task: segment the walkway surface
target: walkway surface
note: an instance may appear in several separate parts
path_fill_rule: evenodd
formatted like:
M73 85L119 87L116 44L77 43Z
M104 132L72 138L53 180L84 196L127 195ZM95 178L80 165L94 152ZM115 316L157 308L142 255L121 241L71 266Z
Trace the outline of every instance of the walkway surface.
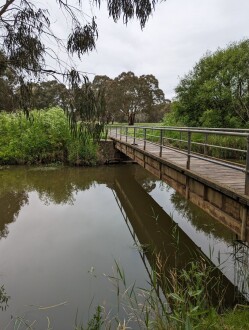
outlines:
M190 171L191 171L222 186L226 187L234 191L239 194L244 194L245 188L245 173L235 169L229 168L221 164L215 164L208 161L191 157L190 164ZM162 150L162 156L161 158L178 166L186 169L187 159L187 154L172 148L168 147L164 147ZM159 145L153 144L146 140L146 146L145 151L155 156L159 157L160 153L160 149ZM116 138L116 134L110 134L110 136L120 141L126 142L132 146L134 141L132 137L127 137L123 136L120 140L120 138ZM144 150L144 141L136 139L135 147Z

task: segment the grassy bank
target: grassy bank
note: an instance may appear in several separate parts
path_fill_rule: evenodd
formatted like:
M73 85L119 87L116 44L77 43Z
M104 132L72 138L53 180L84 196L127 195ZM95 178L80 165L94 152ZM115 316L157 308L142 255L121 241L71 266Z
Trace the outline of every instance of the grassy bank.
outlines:
M62 109L58 108L52 108L47 110L31 111L29 119L22 113L17 113L11 114L0 112L0 164L30 164L53 163L59 162L80 165L91 165L96 163L97 146L90 138L85 135L81 139L77 139L71 134L67 118Z

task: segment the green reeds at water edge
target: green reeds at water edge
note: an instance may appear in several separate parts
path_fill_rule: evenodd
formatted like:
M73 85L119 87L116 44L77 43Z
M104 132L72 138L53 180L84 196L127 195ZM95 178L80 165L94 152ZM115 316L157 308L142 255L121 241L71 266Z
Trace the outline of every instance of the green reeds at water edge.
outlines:
M171 231L175 254L173 267L163 252L155 249L148 244L142 246L135 240L135 246L140 255L148 273L148 279L146 287L138 287L135 282L130 284L125 271L115 259L113 269L113 273L105 276L111 282L115 292L117 301L117 312L113 313L105 306L97 305L93 314L85 324L78 324L76 314L74 330L129 329L181 330L204 329L211 329L244 330L249 329L249 307L242 297L240 301L230 305L229 310L226 303L227 295L227 287L224 283L222 273L199 251L193 252L192 259L185 263L181 259L182 255L178 247L180 243L178 231L178 227L174 226ZM7 329L21 330L26 329L38 329L35 320L28 321L21 317L13 318ZM66 304L66 302L57 305L45 307L39 307L38 310L46 310ZM47 330L52 330L52 319L47 317Z
M106 310L106 307L98 305L86 325L78 324L76 315L75 325L71 328L75 330L130 329L180 330L205 329L209 329L244 330L249 329L249 306L240 304L229 310L224 309L224 288L220 284L220 278L212 278L212 274L215 270L212 266L208 266L205 259L194 260L190 262L182 269L171 269L168 276L166 278L164 271L167 261L163 261L160 254L155 254L155 267L151 267L148 284L146 288L137 287L136 283L128 284L124 269L115 261L112 275L106 276L114 286L117 299L118 311L117 315L113 315ZM17 317L12 319L10 324L5 328L17 330L26 329L33 330L37 329L38 324L35 320L29 321L22 317ZM218 288L217 295L219 298L218 305L213 305L210 293L209 285L212 279L212 285ZM47 317L47 326L44 330L52 330L52 319ZM62 304L54 306L44 307L43 310L47 308L57 307Z
M104 307L98 306L92 318L86 326L76 326L75 330L125 329L138 329L175 330L182 329L186 330L199 329L228 329L226 330L239 329L244 330L249 329L249 306L245 305L236 305L234 309L225 310L223 304L224 292L224 288L221 289L220 283L213 283L222 290L216 294L219 296L219 304L214 307L208 287L208 279L213 271L212 267L207 267L205 260L193 261L188 264L184 269L180 270L174 269L170 271L170 276L166 279L159 269L164 267L160 256L156 256L157 269L151 269L149 288L138 288L134 283L128 286L125 272L119 264L115 261L114 274L108 277L113 284L117 295L117 303L125 314L122 319L117 315L109 318ZM170 293L164 295L161 288L162 282L170 288ZM211 281L215 281L214 277Z
M107 319L106 309L101 307L101 328L96 329L154 329L161 330L166 329L173 330L182 329L186 330L195 329L249 329L249 306L245 299L225 278L220 270L224 264L216 266L198 249L192 254L192 258L184 264L179 247L179 235L178 226L174 226L171 231L174 248L174 267L171 261L164 256L168 254L155 249L148 244L140 246L138 241L134 241L148 273L148 284L145 288L137 287L136 283L128 284L125 271L116 260L112 276L108 276L115 289L117 297L118 314ZM89 327L80 329L94 329Z

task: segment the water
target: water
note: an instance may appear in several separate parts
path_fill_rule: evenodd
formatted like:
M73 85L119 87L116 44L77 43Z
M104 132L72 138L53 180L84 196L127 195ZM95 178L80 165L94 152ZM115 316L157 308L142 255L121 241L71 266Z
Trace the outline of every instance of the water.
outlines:
M4 285L6 292L10 297L6 311L0 311L0 329L14 329L14 322L25 321L36 324L36 329L46 329L50 326L56 329L73 329L74 322L86 324L98 304L104 306L107 313L113 316L118 312L117 292L109 277L115 274L115 261L124 269L127 283L135 283L139 287L148 287L149 271L152 256L148 253L141 258L141 250L135 246L151 243L157 251L166 251L165 258L171 259L175 250L171 240L174 223L178 223L182 251L180 264L187 261L196 245L217 264L223 262L224 272L231 282L241 286L240 277L241 262L235 261L232 257L234 236L229 230L183 199L171 188L146 172L141 167L134 165L91 168L15 167L0 170L0 285ZM20 329L26 329L24 325Z

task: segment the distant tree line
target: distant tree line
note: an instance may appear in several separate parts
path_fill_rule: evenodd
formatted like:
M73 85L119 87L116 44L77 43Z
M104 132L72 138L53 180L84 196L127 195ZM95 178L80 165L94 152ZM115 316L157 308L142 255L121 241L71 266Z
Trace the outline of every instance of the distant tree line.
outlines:
M181 79L176 89L176 97L172 105L172 111L170 115L165 117L165 123L171 125L176 123L181 125L192 126L221 127L249 127L249 40L244 40L237 43L232 43L225 49L219 49L213 53L207 53L194 67L186 76Z
M158 122L162 120L165 114L169 109L170 101L165 99L164 93L159 87L158 80L152 75L143 75L139 77L132 72L123 72L117 77L113 79L106 76L95 76L93 82L88 82L77 88L72 89L68 88L61 82L54 80L45 81L38 83L29 82L27 91L29 94L28 100L30 109L44 109L59 106L65 109L73 109L75 118L85 122L91 122L98 121L102 123L126 122L133 126L136 116L138 121L149 122ZM20 87L14 74L12 74L8 67L1 66L1 57L0 59L0 109L9 112L17 111L22 108L20 93Z

